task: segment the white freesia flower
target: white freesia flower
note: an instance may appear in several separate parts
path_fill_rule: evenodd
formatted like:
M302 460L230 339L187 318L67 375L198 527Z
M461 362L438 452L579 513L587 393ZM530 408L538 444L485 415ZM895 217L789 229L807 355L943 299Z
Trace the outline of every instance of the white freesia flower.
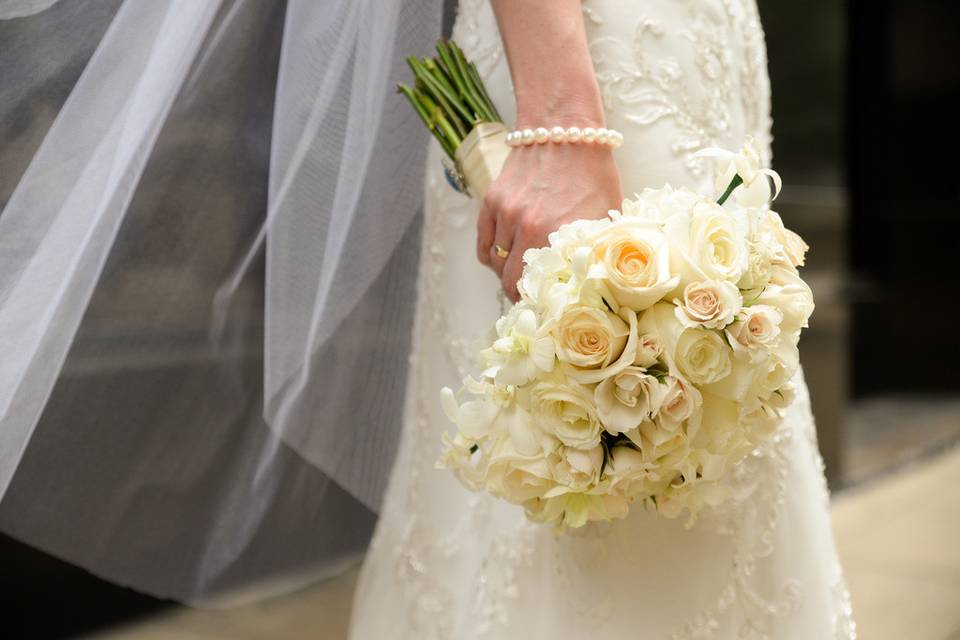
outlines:
M567 299L576 297L577 282L573 282L573 274L569 262L556 251L551 248L530 248L524 254L525 267L521 278L518 283L518 289L526 300L542 311L553 308L562 307Z
M715 185L718 196L722 194L736 175L740 176L743 182L734 192L734 196L741 207L752 208L760 208L770 202L780 192L780 176L771 170L763 168L759 151L752 137L748 137L739 154L734 154L720 150L708 150L700 155L718 157L723 161L727 161L726 167L717 174ZM773 178L775 185L775 191L771 192L768 178Z
M623 204L623 216L628 217L638 217L651 219L661 223L674 216L687 216L699 205L708 201L701 195L683 188L675 189L668 185L658 189L648 188L631 200L625 200Z
M642 368L630 366L605 379L596 386L594 396L600 420L607 432L611 434L618 434L634 428L657 412L665 389L654 376L647 374Z
M617 304L628 306L638 312L655 303L676 287L680 278L671 276L669 250L665 237L656 222L645 219L618 216L607 230L599 234L591 252L593 261L587 272L587 279L604 281Z
M682 324L688 327L695 327L699 326L707 328L720 329L733 322L735 315L741 308L743 301L737 286L728 281L709 280L701 282L692 282L684 288L682 304L677 305L676 315Z
M604 459L604 449L599 445L589 449L583 449L571 447L561 447L557 453L558 460L554 467L554 477L560 488L555 489L552 493L557 494L568 491L583 492L592 489L599 481Z
M498 385L521 385L527 383L539 372L552 370L555 358L555 345L551 335L539 329L535 312L523 304L518 304L511 309L509 313L498 320L496 324L497 338L489 348L481 351L481 356L487 366L483 376L495 379Z
M770 244L759 239L749 240L746 266L740 279L737 283L738 288L743 292L743 297L749 300L755 298L768 284L771 277L772 266L777 257L774 248Z
M567 492L525 505L528 514L534 521L553 522L563 527L578 528L590 521L605 521L626 517L629 507L629 501L623 496L598 490L593 492L583 493Z

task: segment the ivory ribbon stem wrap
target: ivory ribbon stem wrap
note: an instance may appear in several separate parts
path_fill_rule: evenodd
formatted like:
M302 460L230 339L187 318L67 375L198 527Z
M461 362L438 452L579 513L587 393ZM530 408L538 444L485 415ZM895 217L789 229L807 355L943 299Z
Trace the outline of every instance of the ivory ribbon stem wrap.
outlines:
M455 155L460 172L471 193L482 200L491 184L498 176L511 149L506 143L507 128L501 123L480 123L468 134L456 151Z

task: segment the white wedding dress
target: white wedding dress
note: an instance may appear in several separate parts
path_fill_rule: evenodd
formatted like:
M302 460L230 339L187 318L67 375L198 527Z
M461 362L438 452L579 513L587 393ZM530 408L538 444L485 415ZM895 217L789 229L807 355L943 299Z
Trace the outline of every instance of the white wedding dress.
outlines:
M805 384L774 439L742 464L731 479L739 498L701 517L693 527L635 509L626 520L589 525L566 536L556 536L548 526L529 523L519 507L464 489L448 471L434 469L443 430L452 430L439 405L439 388L458 385L464 374L475 371L472 343L486 334L499 313L498 280L475 259L475 224L479 203L454 192L443 178L440 147L433 145L427 164L425 226L420 272L420 296L402 442L377 530L361 573L354 602L351 636L354 640L516 638L527 640L604 640L688 638L764 638L808 640L855 637L849 599L834 548L826 486ZM751 134L768 155L770 139L769 91L764 40L754 0L585 0L583 8L591 51L605 106L608 125L623 132L627 144L615 152L626 194L667 183L712 191L711 164L692 155L705 146L736 148ZM491 94L509 125L514 105L508 66L488 1L462 0L452 36L478 65ZM563 73L545 61L543 73Z

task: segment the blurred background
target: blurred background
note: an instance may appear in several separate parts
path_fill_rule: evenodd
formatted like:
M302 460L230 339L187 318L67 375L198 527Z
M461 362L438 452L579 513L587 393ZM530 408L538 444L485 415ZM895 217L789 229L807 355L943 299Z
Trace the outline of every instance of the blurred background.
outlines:
M955 176L960 84L960 5L946 0L810 0L800 3L758 0L767 38L774 111L774 166L787 180L777 204L788 226L801 234L812 247L804 276L813 286L818 306L801 348L834 504L835 528L862 638L959 639L960 628L960 500L956 488L960 482L960 272L953 264L960 252L960 187ZM219 613L188 611L105 582L8 538L0 538L0 610L7 638L176 638L343 637L354 573L293 596L236 611ZM242 177L264 171L270 150L242 150L249 163L224 168L223 188L206 183L202 203L213 225L250 225L265 203L264 185ZM40 140L65 98L70 77L36 99L35 113L3 115L0 136L6 146L0 171L0 196L7 198ZM152 269L134 261L105 276L116 281L92 306L94 332L85 339L109 341L153 327L136 325L138 269ZM0 52L31 36L31 21L66 20L77 10L100 11L99 30L75 34L74 46L91 54L120 0L66 1L34 17L0 23ZM150 357L118 351L112 365L84 368L81 356L64 372L82 384L96 384L97 376L146 375L174 355L164 346ZM269 123L269 103L245 111L226 109L211 125L224 144L245 144L236 132L256 121ZM187 175L174 147L152 171L167 171L171 180ZM183 234L184 251L200 231L185 217L168 232ZM276 66L276 52L265 43L261 57L237 63ZM202 300L217 280L199 271L196 286ZM208 260L232 261L237 247L213 248ZM169 324L188 337L191 317L168 317ZM223 84L224 100L256 88ZM177 366L190 371L189 347ZM283 13L274 5L262 19L274 19ZM168 217L187 207L168 202ZM80 59L68 72L75 78L84 68ZM177 297L192 295L189 288L168 292ZM236 192L236 184L249 184L249 193Z

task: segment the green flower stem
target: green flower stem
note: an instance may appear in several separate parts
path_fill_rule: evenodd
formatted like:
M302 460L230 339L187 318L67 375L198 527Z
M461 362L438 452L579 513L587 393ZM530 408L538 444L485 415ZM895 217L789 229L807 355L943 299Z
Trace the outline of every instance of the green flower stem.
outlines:
M446 151L453 157L455 151L462 141L452 126L444 115L442 109L425 94L420 94L420 100L431 117L431 121L436 125L435 133L439 133L438 138Z
M457 97L447 92L443 87L429 72L417 58L410 56L408 61L416 76L426 87L433 96L448 112L452 112L454 108L465 118L467 122L473 123L474 119L473 115L468 111L464 107Z
M469 88L466 80L461 73L451 46L447 43L443 41L439 41L436 48L440 61L443 63L445 72L448 74L456 88L458 96L466 103L464 106L474 112L470 119L471 123L475 124L479 118L476 112L476 106L468 99L469 93Z
M429 99L410 87L402 84L398 84L398 91L407 97L414 109L420 117L429 131L436 137L444 150L452 159L454 155L455 149L450 142L439 129L428 106L424 102L425 97L427 102Z
M485 110L482 99L480 98L473 85L468 69L468 64L462 51L454 42L450 40L449 47L452 53L460 75L463 79L466 90L465 97L472 104L480 119L488 121L492 121L492 115Z
M722 196L718 199L717 203L722 206L729 197L734 190L743 183L743 181L739 174L736 174L726 189Z
M435 128L430 116L424 107L417 98L415 90L408 86L401 83L397 85L397 90L408 98L409 101L428 129L432 131Z
M471 62L468 68L472 80L474 84L479 90L482 97L485 103L489 113L492 117L491 122L502 122L503 120L492 101L479 74L478 70L475 63Z
M424 57L421 61L423 65L432 76L437 83L446 90L445 93L449 95L456 95L456 91L450 83L449 79L446 75L439 67L434 59ZM456 110L445 108L446 116L457 130L460 137L465 137L471 128L468 122L464 121Z

